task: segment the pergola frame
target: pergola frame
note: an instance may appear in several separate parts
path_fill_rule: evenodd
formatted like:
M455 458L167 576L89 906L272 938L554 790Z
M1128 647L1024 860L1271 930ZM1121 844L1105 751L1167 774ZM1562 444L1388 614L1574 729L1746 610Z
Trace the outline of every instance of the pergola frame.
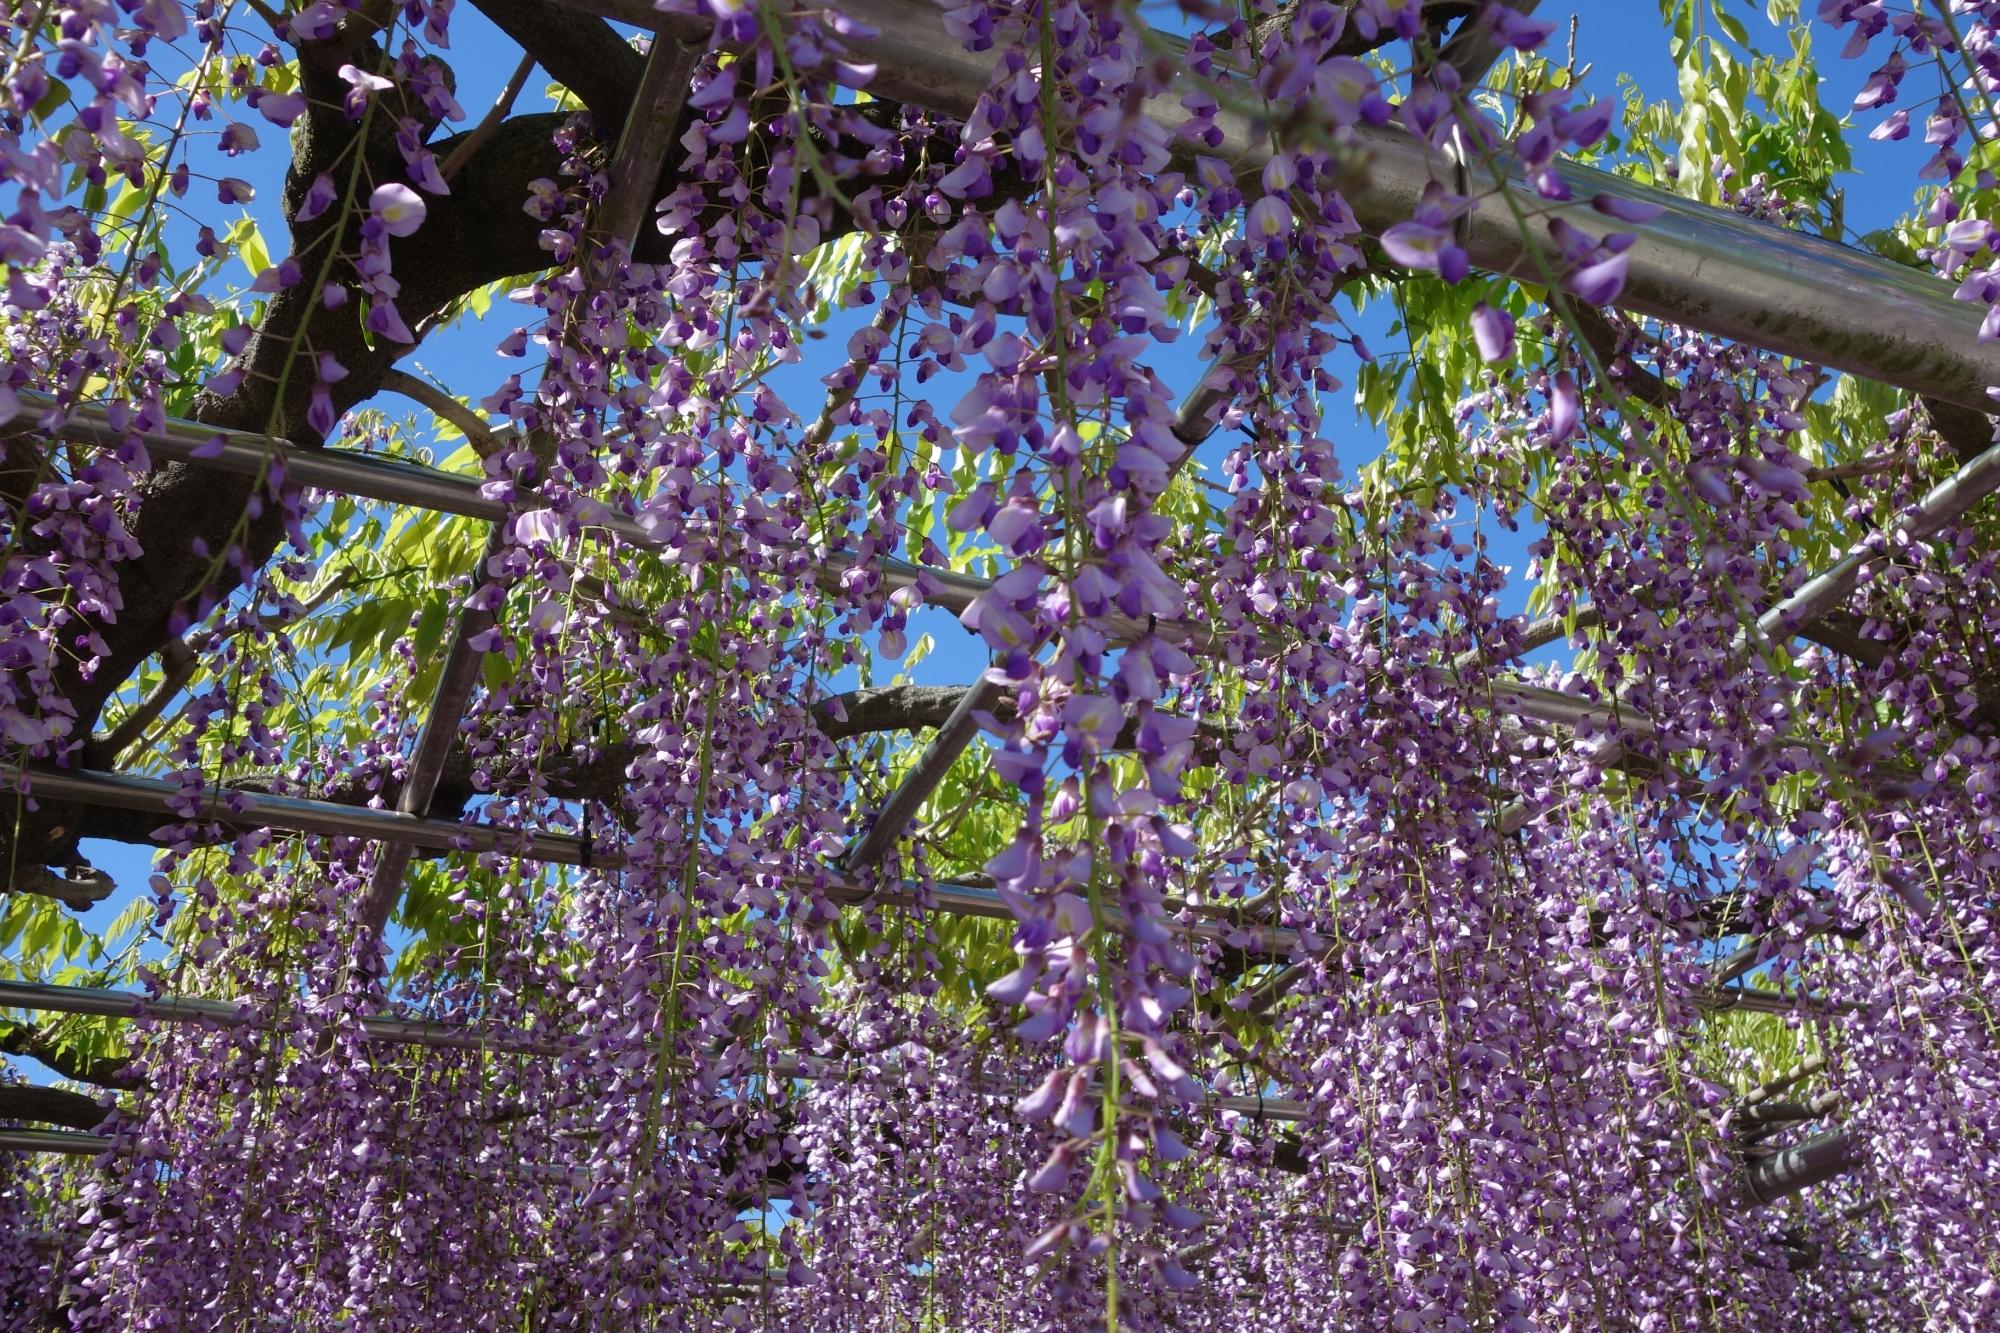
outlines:
M1477 267L1539 284L1551 278L1539 249L1521 233L1521 217L1560 215L1602 229L1588 203L1598 195L1657 206L1658 217L1638 225L1621 307L1986 413L1988 386L2000 384L2000 344L1978 339L1979 314L1933 278L1874 256L1690 202L1575 163L1558 165L1573 201L1557 205L1535 197L1504 163L1458 234ZM619 860L566 835L425 817L476 678L479 655L471 646L491 617L466 608L455 615L446 658L393 812L262 793L205 793L199 817L230 825L379 840L386 847L361 914L370 949L397 901L413 853L479 852L615 871ZM405 462L182 422L138 433L155 457L490 522L495 551L513 514L543 503L530 492L509 503L484 496L477 480ZM603 238L628 249L644 219L651 173L638 168L662 157L708 29L707 21L656 12L646 0L564 0L579 9L656 32L640 93L613 155L612 188L595 221ZM992 62L961 47L928 0L843 0L842 11L876 31L848 44L880 69L870 91L952 118L966 118L987 86ZM1464 178L1465 166L1396 128L1356 127L1353 208L1366 231L1405 219L1425 186ZM974 735L974 717L997 693L983 678L968 689L925 753L834 870L866 879ZM230 1025L245 1021L232 1005L206 1000L4 982L0 1007ZM1614 748L1655 733L1653 721L1621 704L1570 695L1505 675L1494 677L1487 701L1495 713L1607 734ZM1747 1163L1747 1203L1770 1203L1853 1167L1857 1145L1837 1127ZM145 777L34 767L0 772L32 795L129 809L166 810L181 788ZM1783 640L1844 601L1882 544L1857 549L1760 616L1745 639ZM821 562L820 580L834 587L859 569L887 590L925 583L929 605L962 612L990 581L946 570L838 554ZM929 906L950 913L1011 920L997 892L979 885L915 886L836 879L831 894L836 903ZM2000 446L1981 453L1930 494L1900 528L1907 540L1926 540L2000 486ZM431 1047L555 1054L561 1044L494 1037L472 1028L379 1015L362 1021L369 1039ZM1240 97L1222 99L1223 157L1249 182L1268 155L1271 141ZM1277 957L1297 946L1297 931L1195 918L1177 929ZM1191 455L1211 431L1227 395L1210 374L1185 401L1175 432ZM99 1135L0 1129L0 1150L100 1154L110 1141ZM1121 643L1155 632L1198 647L1221 644L1213 627L1107 618L1104 627ZM78 407L58 433L73 442L116 447L131 435L94 408ZM1477 26L1455 36L1443 57L1475 80L1494 54ZM1302 1119L1303 1105L1278 1099L1216 1098L1223 1109L1274 1120ZM1719 990L1711 1007L1796 1012L1810 1001ZM655 544L631 518L612 516L603 527L634 546ZM1145 108L1170 134L1188 116L1166 97ZM1724 983L1746 971L1741 951L1718 970ZM56 404L24 393L24 421Z

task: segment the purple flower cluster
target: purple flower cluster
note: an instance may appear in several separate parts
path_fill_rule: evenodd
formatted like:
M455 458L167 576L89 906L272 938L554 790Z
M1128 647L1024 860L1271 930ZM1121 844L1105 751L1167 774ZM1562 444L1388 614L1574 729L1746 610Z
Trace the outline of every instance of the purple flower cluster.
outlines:
M234 1021L138 1018L104 1155L63 1168L8 1156L0 1183L0 1329L451 1328L1617 1329L1979 1327L1999 1316L2000 568L1989 517L1910 538L1916 503L1966 455L1921 404L1879 414L1879 438L1829 443L1821 372L1778 355L1615 312L1641 208L1600 198L1604 226L1536 225L1556 309L1469 292L1466 229L1500 171L1562 201L1561 155L1604 140L1614 109L1564 86L1525 88L1506 128L1436 53L1415 0L1319 0L1200 21L1180 48L1117 6L968 0L943 21L993 72L964 121L868 100L867 26L835 10L712 0L660 7L713 22L687 91L674 178L639 238L606 234L617 127L567 115L523 206L545 262L515 294L478 494L509 509L471 567L431 571L427 595L479 616L480 685L455 728L469 823L502 830L500 850L417 859L401 934L365 921L384 846L255 828L256 791L391 807L408 779L429 662L413 622L376 661L298 652L315 555L352 539L274 465L228 541L196 553L234 576L170 612L197 662L148 761L179 786L156 837L153 994L228 997ZM271 366L303 387L305 434L331 437L347 363L297 332L284 355L106 229L90 186L186 193L185 130L239 102L276 128L314 117L390 144L408 179L374 179L365 154L293 185L294 253L258 273L243 301L353 312L366 348L412 344L394 245L423 236L449 186L429 131L461 114L440 61L450 6L414 4L317 98L251 72L331 42L357 14L324 0L278 16L263 56L238 60L214 6L152 0L19 24L0 159L20 202L0 228L8 279L0 427L34 409L33 430L9 434L0 711L10 763L84 758L79 689L113 658L100 635L145 581L150 432L194 395L228 398ZM839 698L910 645L949 606L982 660L966 804L867 866L846 859L905 756L853 736ZM1421 413L1451 474L1344 473L1325 404L1370 358L1345 298L1386 273L1464 296L1465 395ZM1943 61L1931 261L1998 309L1989 187L1959 150L1991 129L1993 5L1928 10L1824 0L1821 17L1894 49L1862 100L1889 106L1918 54ZM1371 240L1357 218L1359 142L1405 132L1458 161ZM1866 556L1851 599L1780 637L1755 626L1852 545ZM1528 522L1542 632L1512 616L1494 529ZM773 388L832 321L848 330L816 411ZM1161 371L1199 293L1202 383L1181 395ZM1506 48L1536 50L1549 26L1496 3L1481 16ZM64 133L20 134L55 79L76 92ZM1833 1136L1845 1170L1798 1192L1783 1177ZM570 869L512 854L529 831L578 839ZM106 402L98 446L60 447L66 412ZM148 60L194 33L198 76L178 82ZM945 912L946 881L997 900L998 921ZM1527 689L1577 706L1572 725L1521 716ZM254 561L246 533L263 519L297 549ZM1730 197L1744 213L1787 220L1755 180ZM225 158L259 148L249 117L217 132ZM1521 667L1552 636L1571 643L1564 667Z

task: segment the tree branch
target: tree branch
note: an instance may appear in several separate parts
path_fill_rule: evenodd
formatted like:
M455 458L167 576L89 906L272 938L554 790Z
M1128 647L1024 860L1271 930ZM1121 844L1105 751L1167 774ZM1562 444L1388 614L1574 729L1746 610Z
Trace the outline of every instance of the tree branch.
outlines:
M473 0L474 6L534 58L561 85L573 92L604 126L614 130L621 123L639 87L645 59L605 20L541 0Z
M129 1090L139 1086L138 1080L130 1071L128 1057L83 1057L64 1046L41 1029L21 1020L0 1020L0 1054L32 1059L66 1078L112 1089Z
M439 174L448 184L476 150L490 140L512 110L515 102L536 62L533 54L525 54L489 112L472 130L461 138L439 167Z
M393 368L383 374L381 388L408 398L431 411L434 416L449 423L467 437L476 452L483 458L491 457L506 447L506 441L475 412L437 387L405 371Z
M94 1130L110 1115L110 1109L84 1094L52 1087L28 1085L0 1085L0 1121L32 1121L58 1125L81 1130Z

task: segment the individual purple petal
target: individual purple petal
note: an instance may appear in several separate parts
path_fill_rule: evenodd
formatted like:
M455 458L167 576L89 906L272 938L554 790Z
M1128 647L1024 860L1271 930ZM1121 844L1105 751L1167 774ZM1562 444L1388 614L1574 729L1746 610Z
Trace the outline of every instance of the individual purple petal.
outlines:
M1475 306L1470 321L1475 344L1482 359L1490 363L1505 360L1513 354L1515 327L1513 317L1507 312L1497 309L1482 301Z
M1393 225L1382 233L1380 241L1387 255L1397 263L1423 270L1437 270L1441 253L1450 239L1442 228L1409 220Z
M1550 408L1549 436L1553 443L1565 442L1576 433L1580 420L1580 407L1577 384L1573 375L1566 370L1556 375L1549 390Z
M1663 205L1611 193L1600 193L1593 197L1591 203L1593 210L1601 214L1627 223L1640 224L1652 221L1664 212Z
M289 128L306 110L306 100L302 94L294 92L282 94L267 93L258 98L255 108L270 122L281 127Z
M1615 301L1622 292L1629 266L1629 255L1622 253L1578 269L1571 275L1570 286L1577 296L1587 304L1597 306L1607 305Z
M1250 208L1246 218L1246 232L1254 240L1262 242L1275 242L1290 234L1293 227L1293 215L1284 198L1276 194L1268 194L1258 199Z
M376 301L370 306L366 322L369 330L401 343L414 344L416 340L404 322L394 303L389 301Z
M325 212L337 199L336 185L331 175L323 172L316 176L301 200L293 221L300 222L311 221Z
M337 418L328 387L325 383L314 384L308 407L307 424L322 439L332 434L337 422Z
M425 220L427 208L421 196L407 185L392 182L377 186L371 194L369 202L369 214L381 222L390 236L406 237L414 233Z

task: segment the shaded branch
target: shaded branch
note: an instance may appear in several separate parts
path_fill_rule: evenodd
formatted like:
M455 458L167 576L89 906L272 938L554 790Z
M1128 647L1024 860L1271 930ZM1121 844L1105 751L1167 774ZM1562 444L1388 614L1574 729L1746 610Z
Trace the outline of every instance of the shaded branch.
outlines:
M464 434L480 458L489 458L506 447L506 440L477 413L429 382L402 370L392 368L383 374L381 386L384 390L406 397L426 408L436 417L447 422Z
M65 1078L112 1089L127 1090L141 1086L131 1071L128 1057L85 1057L68 1048L32 1024L12 1019L0 1021L0 1054L35 1060Z
M614 127L621 122L639 87L645 59L609 23L600 18L542 0L472 0L475 7L529 54L554 80L572 92L603 124Z
M514 104L535 65L533 54L525 54L494 104L476 126L461 139L439 166L439 174L448 184L474 152L490 140L513 109Z
M58 1088L28 1085L0 1085L0 1121L28 1121L59 1125L80 1130L94 1130L110 1115L111 1109L86 1095Z

